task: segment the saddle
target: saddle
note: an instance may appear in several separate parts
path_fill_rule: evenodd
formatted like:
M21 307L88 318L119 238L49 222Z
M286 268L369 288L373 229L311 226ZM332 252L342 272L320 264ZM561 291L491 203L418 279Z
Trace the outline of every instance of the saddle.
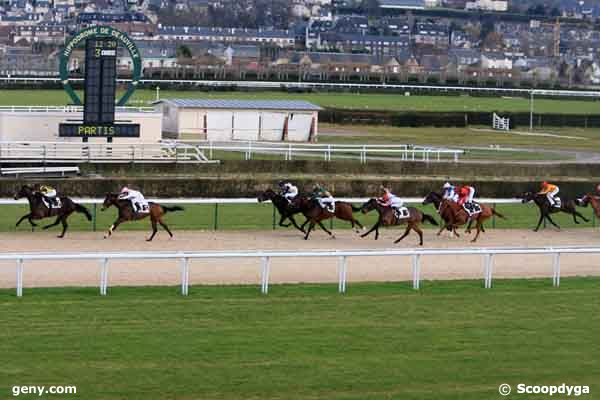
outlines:
M471 203L466 203L463 205L463 209L468 213L469 217L470 217L476 214L481 213L482 209L480 204L473 202Z
M46 197L42 196L42 200L45 206L49 209L58 209L62 208L62 203L59 197L54 198L54 203L48 201Z
M399 208L393 208L395 217L399 220L403 219L408 218L410 217L410 213L407 207L403 207Z
M561 199L558 197L554 197L554 199L555 203L553 207L557 208L561 208L562 204Z

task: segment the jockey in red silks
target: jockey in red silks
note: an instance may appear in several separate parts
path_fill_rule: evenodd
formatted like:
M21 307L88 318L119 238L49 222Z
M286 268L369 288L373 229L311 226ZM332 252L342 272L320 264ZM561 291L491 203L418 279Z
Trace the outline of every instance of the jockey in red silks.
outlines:
M465 204L470 205L472 204L475 193L475 189L471 186L465 185L466 186L461 186L458 190L459 199L458 202L459 205L464 206Z

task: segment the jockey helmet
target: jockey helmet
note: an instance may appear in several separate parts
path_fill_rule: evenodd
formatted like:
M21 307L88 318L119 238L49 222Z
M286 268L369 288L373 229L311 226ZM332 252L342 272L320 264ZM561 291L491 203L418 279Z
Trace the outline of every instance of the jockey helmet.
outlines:
M548 182L547 181L543 181L542 186L547 186L548 184Z
M448 189L452 187L452 185L448 182L447 182L443 185L443 189Z
M283 187L285 184L285 182L283 181L279 181L278 184L279 187Z
M598 184L596 188L596 190L599 194L600 192L600 184Z
M129 191L129 188L126 186L125 186L121 189L121 193L124 193Z

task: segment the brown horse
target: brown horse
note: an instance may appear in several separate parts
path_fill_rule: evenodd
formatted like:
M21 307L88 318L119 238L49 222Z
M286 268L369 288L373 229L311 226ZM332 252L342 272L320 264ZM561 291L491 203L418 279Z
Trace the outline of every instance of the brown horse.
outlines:
M123 222L140 220L150 216L153 232L147 241L151 241L157 232L157 223L161 225L168 233L173 238L173 234L163 220L163 216L168 212L183 211L184 209L178 206L169 207L160 205L149 201L149 213L135 213L133 207L129 200L119 199L119 195L114 193L108 193L105 198L101 210L103 211L114 205L118 210L118 216L116 220L111 226L104 237L105 239L112 235L112 232Z
M32 221L56 216L57 218L55 222L49 225L43 227L44 230L62 223L63 228L62 233L57 237L63 238L68 228L67 219L73 212L83 213L86 217L88 221L92 221L92 217L88 210L83 206L74 202L69 197L59 197L61 204L61 208L53 208L49 209L44 203L42 195L30 187L24 184L14 197L16 201L21 198L27 198L30 208L30 213L22 216L16 224L17 228L23 220L27 219L31 225L33 231L37 225Z
M588 193L580 199L577 200L577 204L581 206L586 207L590 204L591 204L596 216L600 218L600 197L597 196L592 193Z
M306 224L310 224L303 239L307 240L316 223L327 233L333 238L334 237L333 233L326 228L322 223L322 221L333 218L337 218L343 220L351 222L353 228L358 234L359 230L356 226L360 227L360 229L364 229L364 226L357 220L353 217L353 213L362 210L349 203L341 201L335 201L335 208L333 213L321 207L317 199L303 199L298 203L307 220L302 226L303 229Z
M467 212L462 206L455 202L443 198L441 194L434 192L430 192L423 202L424 205L431 203L436 207L441 218L445 222L437 234L439 236L444 229L450 229L459 238L459 234L455 231L458 227L469 223L465 233L471 233L471 222L475 221L477 231L475 237L471 242L475 242L478 238L480 232L485 231L483 223L494 215L499 217L505 219L505 216L501 214L494 209L484 204L480 204L481 212L470 217Z
M407 226L403 235L393 243L397 243L404 239L413 229L419 236L419 245L423 246L423 232L420 228L420 224L425 221L426 221L438 227L437 221L432 216L425 214L417 208L412 207L408 207L409 214L409 218L398 218L391 207L383 205L376 199L372 198L361 206L361 211L365 214L373 210L377 210L379 217L375 225L367 232L360 237L365 237L375 230L375 240L378 239L380 226L392 226L406 224Z

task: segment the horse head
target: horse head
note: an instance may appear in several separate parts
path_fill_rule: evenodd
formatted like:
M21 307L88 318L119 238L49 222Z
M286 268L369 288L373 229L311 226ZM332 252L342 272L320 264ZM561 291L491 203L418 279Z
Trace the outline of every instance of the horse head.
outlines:
M28 197L29 197L33 194L33 190L34 191L32 187L25 185L24 184L16 194L15 193L14 199L17 200L21 198Z
M263 192L259 192L257 195L257 200L262 203L263 202L271 200L276 196L276 194L272 189L268 189Z
M103 211L115 204L118 199L118 194L112 193L107 193L104 200L102 204L101 211Z
M516 198L521 199L521 201L523 204L534 200L536 196L533 192L526 192L516 196Z
M594 196L590 193L588 193L586 194L580 198L576 199L575 202L577 206L586 207L587 207L592 199L592 196Z
M377 201L375 198L371 198L361 206L361 211L364 215L365 214L371 211L377 207Z
M427 196L426 196L422 203L422 205L432 204L432 202L435 206L436 202L440 203L442 199L442 197L439 193L431 191Z

